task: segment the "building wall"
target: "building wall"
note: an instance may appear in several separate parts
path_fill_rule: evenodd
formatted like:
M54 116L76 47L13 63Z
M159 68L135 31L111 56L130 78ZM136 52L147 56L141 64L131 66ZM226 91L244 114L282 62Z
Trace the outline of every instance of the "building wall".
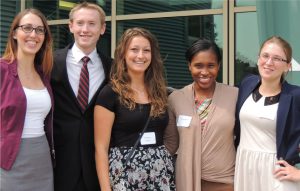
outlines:
M249 73L256 73L256 67L257 53L259 46L257 28L257 18L255 0L244 1L240 0L159 0L153 1L147 0L90 0L90 2L98 3L105 11L107 15L106 23L108 28L98 44L106 55L113 57L113 53L118 39L126 28L138 26L146 28L153 32L159 40L162 58L164 58L165 64L165 73L169 87L180 88L192 82L184 56L186 50L195 39L204 38L213 39L221 48L223 52L223 63L218 77L218 81L232 85L239 83L242 78ZM73 5L80 1L74 0L67 0L63 1L55 0L11 0L9 1L1 1L1 54L3 53L9 27L14 15L23 7L35 7L42 11L46 16L49 22L54 39L54 49L62 48L73 41L72 35L69 32L68 25L68 14Z

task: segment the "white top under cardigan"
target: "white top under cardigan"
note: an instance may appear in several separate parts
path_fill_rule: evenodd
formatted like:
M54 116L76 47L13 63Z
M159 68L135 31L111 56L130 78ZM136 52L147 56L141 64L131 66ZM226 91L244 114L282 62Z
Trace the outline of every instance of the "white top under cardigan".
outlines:
M44 127L44 122L47 115L50 111L51 107L51 99L49 93L46 88L45 88L38 90L34 89L30 89L23 87L23 89L25 93L27 103L26 106L26 110L24 126L21 138L28 138L39 137L45 134Z

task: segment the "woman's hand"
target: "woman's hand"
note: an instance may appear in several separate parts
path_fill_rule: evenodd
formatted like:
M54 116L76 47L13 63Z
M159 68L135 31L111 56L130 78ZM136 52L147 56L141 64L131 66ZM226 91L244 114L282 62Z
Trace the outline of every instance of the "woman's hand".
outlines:
M297 167L292 166L285 161L283 160L277 161L276 165L280 165L281 166L274 171L275 178L276 178L281 181L286 180L298 182L299 181L300 183L300 169L295 168Z

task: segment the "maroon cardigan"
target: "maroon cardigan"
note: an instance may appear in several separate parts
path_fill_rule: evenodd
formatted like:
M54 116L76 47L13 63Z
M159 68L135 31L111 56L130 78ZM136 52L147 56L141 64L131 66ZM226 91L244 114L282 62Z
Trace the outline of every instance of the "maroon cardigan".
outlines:
M10 170L17 156L20 147L21 137L24 125L26 109L26 97L19 78L17 72L17 59L10 64L6 60L0 59L1 77L0 97L1 127L0 141L1 161L1 168L6 170ZM51 97L52 107L44 122L45 126L44 127L48 142L51 149L51 154L54 160L53 133L53 126L52 122L53 114L53 96L49 81L49 79L44 75L42 73L40 69L37 69L38 72Z

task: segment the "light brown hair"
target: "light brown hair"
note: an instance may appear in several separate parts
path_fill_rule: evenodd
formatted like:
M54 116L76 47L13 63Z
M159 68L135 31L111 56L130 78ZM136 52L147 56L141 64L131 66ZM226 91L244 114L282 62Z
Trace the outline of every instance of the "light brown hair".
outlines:
M280 46L283 50L286 56L287 63L291 63L292 57L292 49L290 45L287 41L282 38L278 36L271 36L270 38L266 39L263 43L260 48L259 55L261 52L261 51L266 44L270 43L274 43Z
M166 84L163 73L164 69L163 66L163 62L161 58L160 53L158 42L155 36L149 31L145 29L136 27L128 29L124 32L120 39L114 54L114 59L111 71L111 83L114 90L119 94L121 103L130 109L135 109L134 92L130 86L131 79L127 71L125 57L127 51L130 43L134 37L140 36L146 38L150 42L151 50L151 62L149 66L145 72L145 77L144 81L148 94L149 98L151 102L151 109L150 116L158 116L166 111L167 101L167 95Z
M291 64L292 58L292 49L290 45L287 41L282 38L278 36L272 36L270 37L264 41L260 48L259 54L260 56L261 51L266 44L272 43L276 44L282 48L286 56L286 58L287 64ZM283 83L288 72L284 72L281 77L280 82Z
M39 17L42 21L43 25L45 29L45 38L43 43L40 49L36 54L34 61L35 66L36 65L41 65L42 70L45 75L50 75L52 69L53 63L52 44L53 42L51 33L45 17L39 10L32 8L28 8L30 9L25 9L25 10L16 15L11 25L10 30L8 36L8 40L5 51L2 58L10 63L12 63L16 58L17 60L17 52L18 46L17 41L14 37L15 31L18 27L20 23L20 20L26 15L31 13Z

